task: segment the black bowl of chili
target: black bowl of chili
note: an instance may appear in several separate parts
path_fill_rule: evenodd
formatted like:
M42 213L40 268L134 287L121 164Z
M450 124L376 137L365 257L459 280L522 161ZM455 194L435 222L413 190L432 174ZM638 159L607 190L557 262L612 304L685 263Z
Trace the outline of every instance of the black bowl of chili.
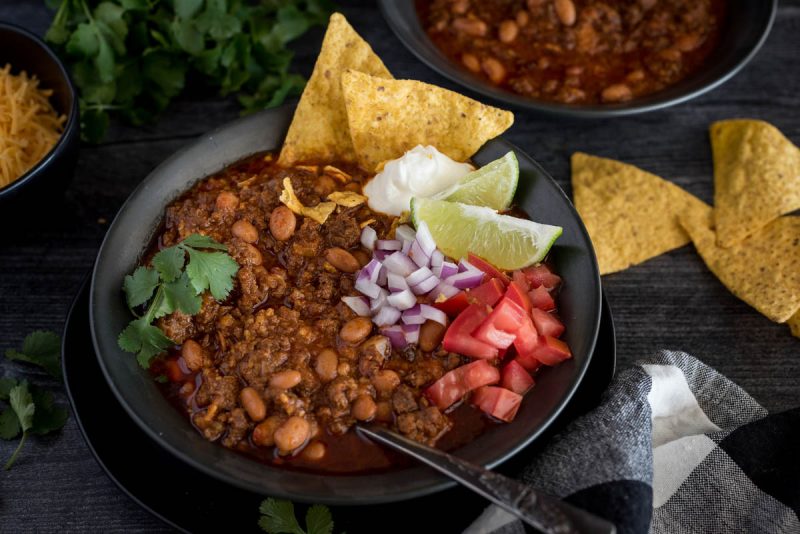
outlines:
M187 464L228 484L261 494L307 502L334 504L361 504L391 502L429 494L454 485L441 476L422 467L410 465L383 470L344 474L311 472L261 463L206 440L162 394L152 375L138 365L134 356L119 349L116 339L132 318L121 290L124 277L133 270L161 228L165 207L197 182L246 157L280 146L291 119L293 107L283 107L243 118L206 135L181 150L155 169L130 196L110 227L97 258L92 277L90 297L90 319L93 342L104 377L127 413L153 440ZM598 336L601 314L601 286L595 255L585 227L566 195L536 162L501 138L488 142L473 159L480 166L514 149L520 163L520 180L514 203L525 212L536 213L537 219L562 226L564 232L552 250L549 261L565 281L558 298L560 314L566 326L565 338L575 357L538 375L534 394L525 396L516 419L510 424L495 424L454 452L463 458L491 468L510 458L542 433L557 418L584 379Z
M753 58L767 38L777 12L778 0L706 0L708 18L713 18L704 29L708 34L701 44L691 44L693 35L681 34L680 22L670 35L676 41L658 45L660 29L655 29L651 40L638 51L624 51L624 40L632 36L625 31L634 24L613 7L617 4L592 0L551 0L504 2L435 1L431 2L379 0L382 13L395 34L412 53L438 73L471 90L511 106L570 118L601 118L630 115L661 109L685 102L714 89L733 77ZM683 12L668 13L675 3L665 4L665 9L648 24L663 24L689 16L695 2L684 0ZM618 40L618 55L602 54L614 41L604 39L603 32L611 28L617 33L609 38ZM431 18L432 7L441 6L437 17ZM597 15L597 21L588 21L588 10ZM572 6L565 14L557 4ZM657 4L652 0L641 0L642 5ZM587 52L577 53L584 42ZM560 20L568 16L568 26Z

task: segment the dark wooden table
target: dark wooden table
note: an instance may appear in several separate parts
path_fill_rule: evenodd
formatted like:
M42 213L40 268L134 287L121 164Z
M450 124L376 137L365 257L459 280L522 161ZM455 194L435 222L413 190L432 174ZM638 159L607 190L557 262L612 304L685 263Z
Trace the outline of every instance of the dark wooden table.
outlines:
M91 265L108 223L127 196L152 168L195 137L239 116L233 101L190 93L172 106L158 123L141 129L115 124L107 140L99 145L82 147L77 173L61 207L47 212L30 212L33 220L0 229L0 348L18 346L27 332L42 328L60 331L75 291ZM797 144L800 137L800 0L783 1L772 33L762 51L736 78L709 94L682 106L636 117L588 122L557 120L519 111L508 138L541 162L569 192L569 155L577 150L620 159L666 177L707 202L712 202L712 167L706 127L714 120L735 117L759 118L773 123ZM604 278L604 286L616 319L619 359L622 366L663 347L687 351L729 376L772 412L800 405L800 340L791 337L786 326L774 324L731 295L707 269L690 245L627 271ZM11 472L0 472L0 532L34 531L117 532L165 530L163 525L128 499L102 472L85 444L73 419L62 432L52 437L31 439ZM416 60L392 34L374 5L340 1L350 22L372 45L396 77L417 79L456 88ZM52 15L38 0L1 0L0 18L44 34ZM296 69L309 75L321 40L321 31L314 31L297 46ZM22 368L0 359L0 374L18 374ZM0 459L8 457L16 443L0 441ZM34 380L58 389L58 384L37 372ZM130 451L131 461L137 461L136 451ZM125 436L120 436L120 447L125 447Z

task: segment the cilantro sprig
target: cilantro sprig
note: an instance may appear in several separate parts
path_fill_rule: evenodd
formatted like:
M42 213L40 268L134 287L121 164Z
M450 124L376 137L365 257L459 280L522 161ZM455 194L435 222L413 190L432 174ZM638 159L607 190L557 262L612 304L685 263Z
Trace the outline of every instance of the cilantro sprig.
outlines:
M235 260L227 254L227 246L207 236L192 234L176 245L161 250L152 258L151 267L140 266L132 274L125 277L123 287L128 305L136 319L132 320L118 338L118 344L123 350L137 354L137 361L144 368L149 368L152 358L175 344L160 329L152 324L154 320L178 311L195 316L200 310L203 292L209 291L216 300L223 301L233 288L233 280L239 268ZM146 309L141 315L136 310L146 305Z
M0 410L0 439L9 440L15 439L21 435L21 439L11 456L3 467L7 470L12 467L23 448L29 435L45 435L62 428L68 417L67 407L54 404L54 398L51 392L29 384L27 380L20 380L10 377L1 377L0 382L0 400L7 405ZM60 365L60 338L54 332L37 331L26 336L21 351L10 349L5 352L8 359L22 361L42 366L55 377L61 378ZM58 368L58 373L53 372Z
M96 142L103 138L109 123L109 113L117 114L134 125L150 122L170 104L186 87L190 76L218 88L222 95L236 94L246 113L281 104L286 97L300 93L306 81L300 76L289 72L292 55L286 45L303 34L312 26L324 24L332 9L329 0L291 0L271 1L239 0L44 0L48 6L57 10L46 36L66 61L80 92L82 134L85 140Z
M296 517L293 504L289 501L270 498L261 503L259 510L262 515L258 523L262 530L270 534L332 534L334 525L330 510L324 505L314 505L309 508L306 514L306 530L302 529Z

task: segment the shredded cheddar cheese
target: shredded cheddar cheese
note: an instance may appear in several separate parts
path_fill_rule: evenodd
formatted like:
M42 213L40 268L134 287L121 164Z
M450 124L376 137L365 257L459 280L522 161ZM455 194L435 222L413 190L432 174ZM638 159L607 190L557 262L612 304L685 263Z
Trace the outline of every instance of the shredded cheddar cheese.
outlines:
M7 64L0 71L0 188L5 187L25 174L51 150L58 140L62 132L66 117L57 113L49 101L52 91L39 88L39 81L36 76L30 77L23 71L17 75L11 74L11 66Z

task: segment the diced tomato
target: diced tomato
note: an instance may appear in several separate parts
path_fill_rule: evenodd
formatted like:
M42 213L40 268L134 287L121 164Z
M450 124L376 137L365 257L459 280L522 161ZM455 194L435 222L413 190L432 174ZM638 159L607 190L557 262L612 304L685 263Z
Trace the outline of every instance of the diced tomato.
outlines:
M454 369L445 374L425 390L424 394L440 409L444 410L456 402L469 392L482 386L498 383L500 379L500 371L485 360L479 360Z
M560 337L564 331L565 328L561 321L552 314L537 308L534 308L531 312L532 319L539 334L545 336Z
M468 253L468 261L474 266L493 278L497 278L502 282L505 287L508 284L509 280L507 275L482 258L472 253Z
M467 297L466 291L462 291L442 302L434 303L434 306L451 317L454 317L461 313L464 309L468 307L470 303Z
M182 369L178 359L167 359L164 363L165 374L170 382L180 382L184 380L187 373L184 373L183 369Z
M523 323L527 315L521 306L509 298L503 298L489 315L477 329L472 336L476 339L499 349L504 349L510 346L514 341L517 331Z
M467 296L471 303L483 304L487 306L494 306L503 296L505 287L502 282L497 278L493 278L477 287L469 291Z
M514 346L516 349L519 356L526 357L531 356L539 343L539 335L530 317L526 315L523 320L518 330L514 342Z
M458 353L469 357L485 359L493 359L498 357L498 349L473 337L472 332L476 330L488 316L487 307L477 304L472 304L457 316L446 332L443 342L443 348L448 351Z
M526 286L522 286L516 281L512 281L509 285L506 291L505 296L509 298L521 306L528 313L531 311L532 305L529 297L524 288Z
M554 300L548 291L543 285L535 288L528 293L533 307L546 311L549 311L555 309L555 304Z
M546 365L550 366L554 366L572 357L571 351L566 343L556 338L549 336L541 336L540 342L533 355L537 360Z
M520 288L527 292L531 289L527 278L523 272L519 270L512 272L512 281L518 284Z
M561 278L555 274L543 263L527 268L522 271L533 289L542 286L548 289L554 288L561 283Z
M515 359L518 363L530 373L535 372L542 364L534 356L529 354L530 355L518 355Z
M475 391L472 398L472 403L477 406L486 413L502 421L509 422L513 420L517 412L522 400L522 396L510 390L501 387L485 386Z
M530 388L534 386L534 380L526 369L516 360L513 360L504 366L501 372L501 386L523 396Z

